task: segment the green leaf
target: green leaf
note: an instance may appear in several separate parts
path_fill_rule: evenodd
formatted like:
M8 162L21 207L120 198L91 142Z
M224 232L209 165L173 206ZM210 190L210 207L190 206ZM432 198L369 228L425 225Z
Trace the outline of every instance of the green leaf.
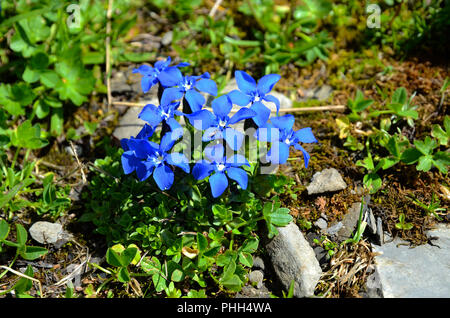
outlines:
M118 267L122 267L122 260L119 254L112 249L110 248L108 248L106 255L106 259L107 263L113 266Z
M130 281L130 275L126 267L121 267L118 273L118 278L119 282L126 283Z
M415 148L407 148L401 155L401 161L405 163L406 164L412 164L418 161L419 159L422 155L422 153Z
M27 120L17 127L17 128L11 135L11 143L16 147L20 147L32 149L38 149L44 147L49 143L45 139L41 138L41 133L39 124L35 124L34 126L31 126L31 120Z
M271 223L275 225L276 226L281 227L285 226L291 222L293 218L292 217L289 213L291 211L287 208L279 208L271 214Z
M16 226L16 234L17 240L16 238L17 243L21 246L25 246L28 238L28 234L26 230L22 225L17 223Z
M0 219L0 242L4 240L8 237L10 229L9 225L5 220L1 219Z
M138 251L139 250L135 247L130 247L128 248L120 254L122 266L126 267L127 266L132 262L136 255Z
M431 154L432 150L436 148L438 145L436 141L428 136L427 136L424 141L418 140L414 140L414 144L416 147L422 154L427 155Z
M29 279L24 277L21 277L19 281L14 285L14 289L16 293L21 294L22 294L28 291L32 288L32 280ZM25 270L24 274L30 277L33 277L34 275L33 269L31 265L28 265L26 271Z
M208 245L208 241L207 240L201 233L197 233L197 246L200 253L201 253L205 252Z
M20 190L23 186L23 183L20 183L16 185L7 193L5 194L1 194L0 192L0 209L4 207L9 201L11 201Z
M401 88L396 89L392 97L392 103L402 104L400 105L402 105L406 103L407 99L407 92L405 88L403 87L399 87Z
M237 292L241 290L242 288L243 283L239 277L239 276L235 274L230 277L226 279L221 280L220 283L226 288L232 291L236 291Z
M40 80L42 84L49 88L53 88L57 86L58 84L60 85L61 80L57 73L51 70L47 70L49 71L42 72L40 75Z
M53 110L52 108L51 125L51 130L50 128L51 133L55 136L60 136L63 132L63 127L64 123L63 112L62 108L54 108Z
M86 130L88 133L88 134L92 135L94 134L96 129L97 129L98 123L92 122L93 123L89 122L84 122L84 126Z
M429 171L431 168L433 160L433 157L430 155L426 155L421 157L420 156L418 164L415 168L419 171Z
M26 246L24 251L19 254L26 260L34 260L48 253L48 250L42 247L34 246Z
M448 140L450 136L450 131L446 132L441 128L441 126L435 124L435 125L432 126L432 130L431 135L439 140L439 143L442 145L446 145L448 144Z
M242 252L240 253L239 254L239 260L241 264L250 268L253 266L253 260L252 255L246 252Z

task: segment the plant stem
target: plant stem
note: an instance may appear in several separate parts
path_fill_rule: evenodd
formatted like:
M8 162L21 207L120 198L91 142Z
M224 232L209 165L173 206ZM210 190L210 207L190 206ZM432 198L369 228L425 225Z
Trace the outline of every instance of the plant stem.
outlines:
M15 164L17 160L19 153L21 149L21 147L18 147L16 150L11 166L11 169L14 169Z

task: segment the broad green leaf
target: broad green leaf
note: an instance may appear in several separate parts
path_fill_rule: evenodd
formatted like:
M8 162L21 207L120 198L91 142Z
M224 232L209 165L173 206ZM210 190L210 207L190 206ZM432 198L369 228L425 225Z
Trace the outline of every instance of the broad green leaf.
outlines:
M432 130L431 135L439 140L439 143L442 145L447 145L449 137L450 137L450 131L446 132L441 128L441 126L435 124L435 125L432 126Z
M253 260L252 255L246 252L242 252L240 253L239 254L239 260L241 264L250 268L253 266Z
M28 234L25 228L20 224L16 223L16 239L17 243L21 246L25 246L28 238Z
M126 267L127 266L132 262L136 255L138 251L139 250L135 247L130 247L128 248L120 254L121 260L122 262L122 266Z
M416 169L419 171L428 171L431 169L433 158L431 155L427 155L420 157Z
M5 194L1 194L0 192L0 209L4 207L9 201L11 201L20 190L23 186L23 183L20 183L16 185L7 193Z
M208 241L207 240L201 233L197 233L197 246L200 253L201 253L205 252L208 245Z
M21 294L22 294L28 291L32 288L32 280L29 279L24 277L21 277L19 281L14 285L14 289L16 293ZM24 274L30 277L33 277L34 275L33 269L31 265L28 265L26 271L25 270Z
M392 97L392 103L405 104L407 100L407 92L405 88L403 87L399 87L401 88L397 88Z
M0 242L4 240L8 237L10 229L9 225L5 220L1 219L0 219Z
M34 246L26 246L24 251L19 254L26 260L34 260L48 253L48 250L42 247Z
M109 264L116 267L122 267L122 260L119 254L112 249L110 247L107 251L106 256L106 260L108 263Z
M401 161L405 163L406 164L412 164L418 161L419 159L422 155L422 153L415 148L407 148L401 155Z
M276 226L281 227L285 226L291 222L293 218L290 214L289 215L290 210L286 208L279 208L271 214L271 223L275 225Z
M126 283L130 281L130 275L126 267L121 267L118 273L118 278L119 282Z

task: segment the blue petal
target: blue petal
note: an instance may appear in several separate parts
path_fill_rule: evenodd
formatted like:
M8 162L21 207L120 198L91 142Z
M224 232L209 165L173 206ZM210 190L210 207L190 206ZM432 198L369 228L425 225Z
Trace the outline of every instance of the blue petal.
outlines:
M138 73L144 75L148 75L154 72L154 69L148 65L142 65L137 68L138 69L134 69L133 68L132 73Z
M130 139L128 143L129 150L133 150L138 158L145 159L150 155L153 155L157 149L154 149L150 143L146 140L142 139Z
M217 145L207 146L205 149L205 153L206 157L212 161L217 162L223 162L224 156L224 147L221 145L223 144L215 144Z
M235 104L241 106L246 106L251 102L253 101L253 97L245 94L238 90L234 90L227 94L230 98L233 104Z
M244 137L244 135L240 132L232 128L228 128L223 132L223 136L230 148L236 151L241 147Z
M300 145L298 144L294 144L294 146L297 150L301 150L303 154L305 167L306 169L309 163L310 157L310 156L308 152Z
M235 76L238 88L244 93L248 95L252 95L252 93L256 92L256 83L254 79L248 74L242 71L235 71Z
M214 165L213 165L209 162L205 160L201 160L195 164L193 168L192 173L195 179L200 180L201 180L209 176L214 169Z
M289 147L286 143L280 142L274 142L276 143L272 143L272 145L268 153L268 158L272 163L277 164L282 164L286 163L286 162L289 157Z
M156 168L155 169L153 173L153 177L155 181L159 188L163 191L168 189L172 186L174 179L174 175L173 171L167 166L165 165L161 165Z
M187 173L189 173L190 169L189 162L187 158L181 153L170 153L166 158L166 162L171 165L175 165L175 166L179 167Z
M141 80L141 87L143 92L146 93L149 91L152 86L156 83L155 78L156 77L150 76L145 75Z
M190 122L196 129L200 130L204 130L212 126L215 122L215 116L209 111L205 109L191 114L186 115L188 118Z
M128 152L124 152L121 157L122 166L125 174L129 174L133 172L136 168L140 161L135 155L133 151L126 151Z
M243 165L246 165L250 167L250 165L248 161L244 156L239 154L236 154L230 157L227 157L226 162L227 165L233 167L239 167Z
M231 125L243 120L256 116L256 112L248 108L241 108L237 113L232 116L228 122Z
M125 138L124 138L120 140L121 146L124 150L125 152L128 151L129 151L128 142L131 139Z
M166 122L170 128L171 130L171 135L173 140L177 140L181 137L183 136L184 131L182 126L173 118L170 118L166 120Z
M141 130L135 138L138 139L147 139L153 135L154 131L154 130L150 125L146 124L145 124Z
M264 95L270 92L275 84L278 82L281 77L280 75L276 74L268 74L259 79L257 86L257 89L260 95Z
M246 172L243 169L231 167L226 170L227 172L228 177L234 180L239 184L241 188L245 190L247 188L248 180L248 176Z
M221 130L218 127L214 126L212 127L210 127L205 130L202 137L202 141L207 142L213 140L221 139L223 138L223 134Z
M179 134L171 132L166 132L162 138L160 143L159 150L163 152L166 152L171 149L177 138L174 138Z
M280 103L278 99L274 96L270 95L266 95L262 98L266 101L274 103L276 107L277 111L277 116L280 108Z
M209 182L211 187L211 191L214 198L216 198L220 196L225 190L228 186L228 180L226 176L223 172L217 172L209 178Z
M180 100L183 96L183 92L177 87L170 87L172 88L168 88L164 89L163 93L161 97L161 105L168 105L174 101Z
M317 140L313 134L311 128L309 127L305 128L303 128L295 132L294 135L295 139L303 143L313 143L317 142Z
M281 130L283 130L287 131L291 130L294 124L295 120L294 116L292 114L288 114L286 115L277 117L273 117L271 118L271 122L273 125Z
M136 169L137 176L140 181L144 181L145 180L151 175L153 171L155 166L154 163L147 161L142 161L144 162L140 162Z
M232 103L230 99L227 95L223 95L213 100L211 105L214 113L217 117L221 119L225 119L228 115L230 112L232 108Z
M182 81L183 77L183 76L181 72L178 68L174 67L169 67L165 69L159 74L158 78L161 84L165 87L170 87L178 85L178 83Z
M173 67L185 67L190 66L190 64L186 62L182 62L178 64Z
M138 116L141 119L148 122L152 128L156 127L162 120L161 114L159 110L156 106L152 104L147 104L142 110Z
M188 102L192 112L196 112L202 109L202 108L205 103L205 98L198 92L193 89L191 89L186 92L185 97L187 101Z
M201 91L216 96L217 94L217 87L216 83L212 80L208 79L202 79L197 82L196 81L195 88L196 88Z
M256 139L262 142L274 142L280 140L280 129L270 124L266 124L258 128L255 134L256 134Z
M262 126L266 124L270 116L271 110L265 106L265 105L260 102L254 102L250 108L250 109L257 113L256 114L252 119L258 126Z

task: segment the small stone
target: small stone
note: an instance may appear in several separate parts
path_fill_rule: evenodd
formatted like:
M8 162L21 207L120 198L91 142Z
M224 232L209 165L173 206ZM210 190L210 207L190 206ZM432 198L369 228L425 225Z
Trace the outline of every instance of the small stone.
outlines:
M252 286L248 285L245 285L240 292L235 295L235 298L270 298L271 293L270 292L263 284L262 288L258 289Z
M161 40L161 44L165 46L167 46L171 44L173 39L173 31L170 31L165 33Z
M259 270L254 270L256 271L251 271L248 276L250 283L258 289L259 289L263 286L263 282L264 276L263 272Z
M319 218L315 223L314 221L314 225L319 228L319 229L323 231L327 229L328 226L326 221L322 218Z
M262 258L258 256L254 256L253 259L253 269L259 269L263 271L265 270L265 266L264 262Z
M354 203L345 215L342 221L343 227L337 232L338 240L342 241L346 239L350 238L357 225L359 218L361 206L361 202L356 202L358 203Z
M314 295L314 290L322 274L322 271L313 249L303 235L296 224L292 222L284 227L277 227L279 234L272 239L266 246L266 249L270 258L275 272L281 284L287 293L292 280L294 280L294 297L308 297Z
M343 223L341 222L337 222L337 223L331 226L326 230L326 234L330 235L331 236L336 236L339 231L343 226Z
M70 155L75 157L75 154L76 152L76 156L81 157L82 153L83 153L83 149L80 145L76 144L73 144L73 147L75 151L75 153L74 153L71 146L67 146L65 147L65 151Z
M53 244L60 247L64 244L69 240L71 235L63 230L61 224L56 223L52 223L44 221L40 221L35 223L30 227L29 232L32 238L38 242L42 244Z
M332 192L342 190L346 188L347 186L345 182L340 174L337 170L333 168L328 168L330 169L325 169L320 172L314 173L311 183L307 186L307 190L309 195L313 194L317 194L327 192Z
M314 98L320 101L323 101L329 98L333 90L331 86L327 85L323 85L323 86L317 88L314 92Z

